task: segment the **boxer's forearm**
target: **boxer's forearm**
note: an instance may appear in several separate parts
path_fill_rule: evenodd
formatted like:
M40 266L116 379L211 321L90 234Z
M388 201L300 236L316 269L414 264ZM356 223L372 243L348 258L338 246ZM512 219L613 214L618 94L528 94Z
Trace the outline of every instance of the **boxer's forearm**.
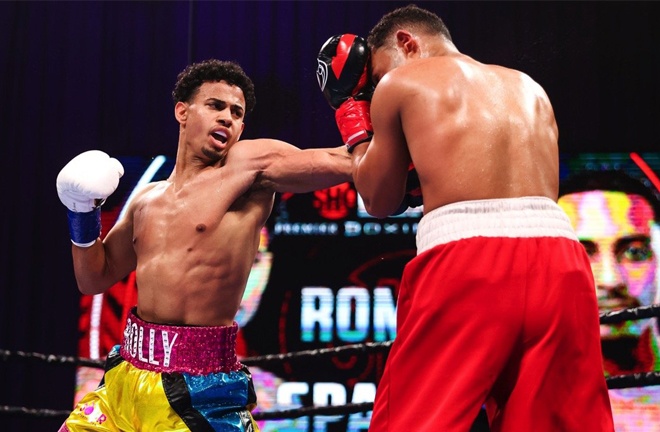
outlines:
M82 294L92 295L102 293L114 283L109 276L108 268L105 256L105 251L101 241L97 240L94 244L89 247L83 248L72 244L72 252L74 271L79 290Z
M74 270L79 290L84 294L92 295L101 293L125 277L136 268L137 260L133 246L131 224L126 223L128 216L118 221L103 240L99 239L89 247L84 248L73 245L72 251Z

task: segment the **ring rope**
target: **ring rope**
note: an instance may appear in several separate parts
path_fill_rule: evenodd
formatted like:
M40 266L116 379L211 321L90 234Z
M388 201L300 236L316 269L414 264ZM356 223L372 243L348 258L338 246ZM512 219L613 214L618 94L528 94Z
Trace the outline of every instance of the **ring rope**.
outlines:
M0 414L27 417L54 418L62 418L63 421L71 412L71 410L34 409L30 408L23 407L5 406L0 406Z
M367 412L373 409L373 402L366 402L364 403L351 403L343 405L311 406L279 411L257 412L252 414L253 418L257 420L292 419L306 416L321 415L343 415L361 412Z
M239 361L248 366L261 366L286 361L306 359L329 355L352 354L366 354L385 351L389 349L393 341L346 345L338 347L307 350L289 353L273 354L245 358ZM363 403L352 403L343 405L311 406L279 411L257 412L253 414L254 420L289 419L317 415L343 415L373 410L373 401ZM105 361L101 359L94 359L20 351L0 350L0 360L17 359L37 360L53 364L72 364L91 367L104 368ZM648 305L603 313L599 316L600 324L611 324L625 321L646 319L660 316L660 304ZM660 385L660 370L651 372L638 373L605 377L608 389L617 389ZM66 418L72 410L36 409L32 408L7 406L0 405L0 414L22 416L49 418Z
M386 351L392 345L393 341L388 341L384 342L376 342L357 344L346 345L337 347L308 350L288 353L273 354L251 357L239 360L244 364L248 366L261 366L274 363L280 363L289 360L294 360L305 359L328 355L345 354L354 354L358 353L363 354L368 354L376 352Z
M288 410L260 412L253 413L253 419L258 420L289 419L307 416L322 415L344 415L361 412L367 412L373 410L373 402L366 402L364 403L355 403L338 405L302 407ZM642 387L660 385L660 372L649 372L645 373L638 373L626 375L619 375L606 378L607 385L608 389L619 389L633 387ZM47 418L60 418L63 420L70 414L71 410L33 409L24 407L0 406L0 414Z
M654 371L652 372L636 373L606 377L606 380L608 389L619 389L637 387L645 387L657 385L660 385L660 371Z
M391 345L392 341L346 345L338 347L308 350L288 353L272 354L241 359L242 363L248 366L259 366L291 360L304 359L326 355L334 355L343 353L352 354L360 353L366 354L388 350ZM0 360L6 360L11 358L34 359L49 363L68 364L104 368L104 359L93 359L70 356L50 355L32 352L0 350ZM660 304L643 306L601 313L599 317L600 324L612 324L625 321L660 317Z
M28 360L36 360L54 364L73 364L81 366L97 367L103 369L105 365L105 359L97 359L81 358L72 356L68 356L19 351L0 350L0 359L3 360L16 359L16 358Z
M600 324L612 324L630 320L638 320L655 317L660 317L660 304L653 304L651 305L643 306L601 313L600 316Z
M345 345L340 347L306 350L297 352L248 357L239 361L247 366L261 366L291 360L307 359L326 355L345 354L354 354L358 353L365 354L376 352L384 351L391 346L393 341L381 342ZM87 366L100 368L104 368L106 362L102 359L92 359L32 352L0 350L0 359L5 360L18 358L29 360L36 360L56 364L73 364L81 366Z
M278 411L258 412L252 413L252 417L258 421L262 420L291 419L308 416L327 415L344 415L362 412L367 412L373 410L373 402L366 402L364 403L351 403L343 405L314 406L308 407L302 407L293 409ZM53 418L60 418L63 420L67 418L72 410L33 409L24 407L0 406L0 414L28 417Z

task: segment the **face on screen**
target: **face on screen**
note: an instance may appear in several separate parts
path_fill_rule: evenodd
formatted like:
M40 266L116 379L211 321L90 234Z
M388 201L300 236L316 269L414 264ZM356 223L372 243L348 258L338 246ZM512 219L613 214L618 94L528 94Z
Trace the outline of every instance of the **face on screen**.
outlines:
M559 204L567 213L580 241L584 246L588 254L595 279L599 309L603 312L652 304L655 300L657 289L656 282L657 258L652 248L653 209L645 199L638 195L629 195L622 192L596 191L589 191L562 196L559 200ZM637 320L614 325L601 326L601 336L605 338L615 338L621 336L640 336L651 324L652 320Z

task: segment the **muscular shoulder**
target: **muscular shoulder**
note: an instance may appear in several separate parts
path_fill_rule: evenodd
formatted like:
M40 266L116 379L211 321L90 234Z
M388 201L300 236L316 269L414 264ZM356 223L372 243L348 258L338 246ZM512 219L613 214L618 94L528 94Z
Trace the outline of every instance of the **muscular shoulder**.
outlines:
M227 153L226 166L231 168L235 167L239 167L244 170L258 170L263 169L269 165L273 160L277 160L293 150L295 147L285 142L274 139L260 138L261 139L242 140L235 143Z
M142 199L149 193L161 187L166 184L166 180L158 181L148 183L141 186L135 190L131 199L131 203L138 202Z
M461 90L461 86L465 80L476 74L476 61L466 61L467 57L463 58L442 56L414 60L389 71L378 84L374 94L375 99L381 93L380 100L399 100L403 102L414 96L431 97L441 96L445 97L454 95Z
M496 85L491 86L496 90L493 90L497 95L498 87L501 94L500 100L516 100L518 104L538 114L540 113L552 115L552 107L548 96L543 87L529 75L521 71L499 66L489 66L498 76Z
M129 209L140 205L146 198L149 194L153 192L163 188L168 182L164 180L160 181L151 182L141 186L134 191L129 203Z
M299 150L298 148L286 142L274 139L262 138L263 139L244 140L236 142L228 152L225 167L231 175L244 178L250 182L250 188L255 189L268 188L270 183L264 181L264 173L272 171L275 166L285 165L285 158Z
M465 68L461 68L455 59L443 57L434 57L430 58L419 59L400 66L387 73L377 85L373 96L372 115L385 114L385 121L391 121L393 116L402 114L413 109L415 116L420 110L445 110L454 105L464 97L465 91L463 84L465 80ZM434 111L433 115L441 115Z
M484 65L492 74L496 74L503 80L510 83L513 86L519 86L527 91L545 94L545 93L541 85L525 72L519 70L497 65Z
M159 189L162 189L167 183L167 181L158 181L154 182L151 182L138 187L132 194L129 199L125 212L127 215L132 216L136 210L143 206L147 201L150 194ZM125 219L129 220L133 217L125 218Z

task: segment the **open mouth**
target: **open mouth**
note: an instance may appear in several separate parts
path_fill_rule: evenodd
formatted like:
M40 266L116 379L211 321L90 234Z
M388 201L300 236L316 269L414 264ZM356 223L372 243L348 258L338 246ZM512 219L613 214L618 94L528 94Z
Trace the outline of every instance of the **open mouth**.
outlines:
M225 132L223 131L216 131L212 133L213 138L223 143L223 144L227 142L228 139Z

